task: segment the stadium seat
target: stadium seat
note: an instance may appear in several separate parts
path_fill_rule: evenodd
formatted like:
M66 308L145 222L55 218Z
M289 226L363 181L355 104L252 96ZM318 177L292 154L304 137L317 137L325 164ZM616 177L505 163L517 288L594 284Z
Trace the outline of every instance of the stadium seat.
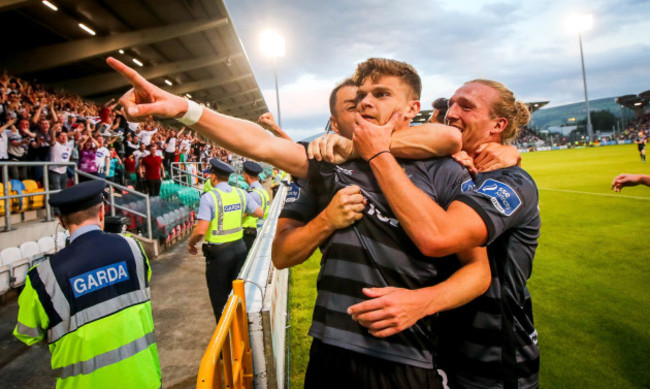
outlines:
M38 243L33 241L29 241L21 244L19 247L24 258L29 258L30 260L38 256L42 256L42 251Z
M28 209L28 198L16 198L11 201L12 205L12 212L19 213L24 211ZM10 186L10 194L13 195L20 194L24 194L25 190L24 184L19 180L15 179L11 179L9 184Z
M0 265L0 295L4 294L5 293L11 289L11 270L9 266L7 265Z
M66 233L62 232L58 232L54 237L55 245L55 249L56 251L60 250L65 247L66 243L66 237L67 239Z
M52 236L47 236L39 239L37 242L40 248L40 251L44 254L54 254L55 252L55 238ZM61 233L63 236L63 243L65 240L65 235ZM59 248L63 248L62 244Z
M17 247L11 247L5 249L0 252L0 260L2 266L9 266L11 277L11 286L14 287L20 286L24 284L30 265L30 260L22 255L21 250Z
M40 209L44 207L44 201L45 195L36 195L28 197L29 201L29 209ZM25 193L35 193L42 192L44 189L38 187L38 184L33 180L23 180L22 182L25 187Z

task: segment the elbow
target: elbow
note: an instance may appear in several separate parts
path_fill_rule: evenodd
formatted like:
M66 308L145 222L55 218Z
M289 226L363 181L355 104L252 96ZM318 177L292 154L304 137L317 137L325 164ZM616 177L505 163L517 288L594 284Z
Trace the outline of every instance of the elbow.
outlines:
M433 234L426 236L424 234L420 237L414 239L414 242L423 254L428 257L443 257L452 254L453 252L450 247L447 243L446 240L438 236L434 236Z
M461 151L462 147L462 133L455 128L451 127L451 131L447 131L447 136L448 151L449 155L451 155Z
M272 246L272 251L271 256L274 267L280 270L289 267L286 261L285 262L286 256L280 253L281 249L274 243Z

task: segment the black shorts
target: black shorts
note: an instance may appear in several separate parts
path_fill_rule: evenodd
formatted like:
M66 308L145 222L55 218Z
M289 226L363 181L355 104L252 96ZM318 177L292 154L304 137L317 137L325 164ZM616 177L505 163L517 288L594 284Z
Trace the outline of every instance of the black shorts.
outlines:
M644 150L646 145L643 143L639 143L641 144L637 144L638 148L639 151L643 151Z
M357 389L379 389L408 388L439 389L444 388L441 378L435 369L426 369L385 360L366 355L325 344L318 339L314 339L310 351L310 358L306 374L304 388L309 389L319 388L336 389L352 388Z

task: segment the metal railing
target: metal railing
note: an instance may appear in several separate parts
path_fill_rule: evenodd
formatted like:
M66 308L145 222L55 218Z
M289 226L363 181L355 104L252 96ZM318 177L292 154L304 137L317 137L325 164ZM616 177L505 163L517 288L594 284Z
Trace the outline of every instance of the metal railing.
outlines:
M236 279L233 283L233 294L229 297L218 324L203 356L199 369L196 387L201 389L206 388L221 388L223 382L226 388L253 388L253 368L252 355L249 341L248 322L246 310L246 300L244 290L244 282Z
M4 192L0 197L0 201L4 201L5 207L5 225L4 232L12 230L11 225L11 200L13 199L44 195L45 197L44 203L46 211L46 221L52 220L51 209L48 201L51 194L61 190L49 190L49 181L48 166L63 166L76 168L76 164L73 162L64 163L56 162L0 162ZM12 166L43 167L43 191L11 195L9 188L9 175L8 169ZM78 178L75 173L74 180L78 184Z
M192 182L192 178L197 178L200 186L208 179L198 174L194 174L182 168L181 165L195 165L197 173L199 173L203 170L200 162L172 162L170 166L170 174L172 181L182 185L195 188Z
M95 180L102 180L107 184L109 193L108 203L111 205L111 215L115 217L115 209L120 209L146 219L147 231L147 235L148 239L152 239L152 231L151 208L150 197L146 194L142 193L88 173L77 170L75 162L62 163L58 162L0 162L0 166L5 193L0 197L0 201L4 201L5 207L5 232L11 230L11 199L45 195L44 203L46 212L46 221L52 220L52 216L51 207L48 200L52 194L56 193L61 190L49 190L49 176L46 171L48 166L61 166L72 167L74 170L74 181L76 185L79 181L79 176ZM11 195L9 189L9 184L8 168L12 166L43 167L44 171L43 178L43 191ZM115 189L133 194L140 197L144 198L146 207L145 213L143 213L115 204Z

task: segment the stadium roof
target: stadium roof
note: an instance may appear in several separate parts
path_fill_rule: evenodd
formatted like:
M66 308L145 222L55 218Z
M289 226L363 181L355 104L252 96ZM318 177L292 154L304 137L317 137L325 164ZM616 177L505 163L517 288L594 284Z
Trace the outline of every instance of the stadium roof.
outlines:
M650 103L650 90L648 90L635 95L626 95L615 98L617 103L633 110L641 110L647 108Z
M104 63L106 57L113 56L134 67L147 78L164 89L179 95L191 94L193 100L204 103L230 115L253 120L268 109L251 69L248 59L222 0L52 0L46 1L24 0L0 0L0 33L3 39L1 68L24 79L67 90L100 103L122 94L127 88L126 83Z

